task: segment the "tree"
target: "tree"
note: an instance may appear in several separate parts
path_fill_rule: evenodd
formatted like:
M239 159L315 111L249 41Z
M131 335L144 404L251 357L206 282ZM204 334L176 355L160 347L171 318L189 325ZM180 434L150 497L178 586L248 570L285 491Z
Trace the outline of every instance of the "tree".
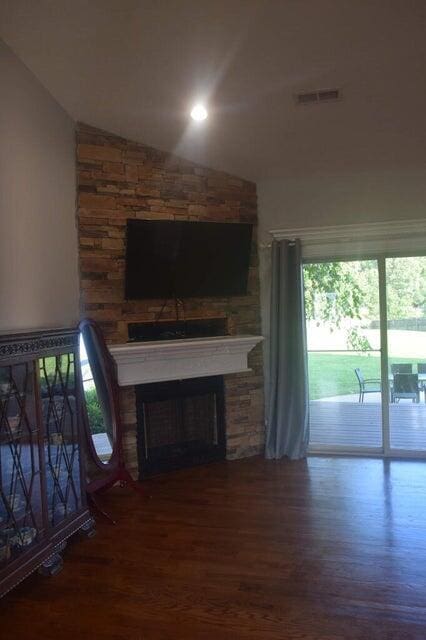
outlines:
M402 320L406 319L424 317L426 309L426 257L421 256L417 257L391 258L386 259L386 291L388 320ZM375 269L365 269L360 271L360 284L363 291L364 304L371 319L378 317L377 303L378 297L378 290L377 273Z
M319 322L328 322L338 328L343 318L352 318L361 319L361 310L363 298L363 292L356 278L353 263L345 262L326 262L305 265L304 270L305 300L305 311L307 319Z
M371 348L369 341L360 331L359 325L363 319L365 308L365 292L363 283L371 287L371 282L367 282L362 273L364 269L372 271L373 262L329 262L310 264L305 265L304 270L305 296L305 311L307 320L314 320L318 324L327 323L331 332L341 327L343 320L352 319L360 322L345 326L346 334L346 340L348 347L355 350L364 351ZM378 294L376 306L378 311ZM369 303L374 303L372 298Z
M408 257L406 258L390 258L386 262L387 300L389 320L414 318L423 316L425 311L426 303L426 257Z
M307 264L304 269L306 319L321 323L326 323L332 331L341 328L347 331L346 342L352 349L365 350L370 348L368 341L361 333L361 328L378 328L380 315L377 260L360 260L358 261L330 262ZM426 314L426 257L390 258L386 259L386 288L388 320L404 320L424 318ZM412 324L407 324L406 328L412 328Z

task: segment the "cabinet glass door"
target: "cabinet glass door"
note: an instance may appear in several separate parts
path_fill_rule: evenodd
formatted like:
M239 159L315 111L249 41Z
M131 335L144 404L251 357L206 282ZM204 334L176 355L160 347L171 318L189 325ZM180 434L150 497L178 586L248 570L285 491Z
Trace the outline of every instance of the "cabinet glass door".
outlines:
M75 358L73 353L65 353L60 355L41 358L39 364L42 413L44 425L45 442L44 446L45 456L48 511L49 524L54 527L61 523L67 517L81 508L80 469L76 391Z
M0 367L0 571L43 538L43 511L41 495L40 453L39 442L40 435L37 428L33 362Z

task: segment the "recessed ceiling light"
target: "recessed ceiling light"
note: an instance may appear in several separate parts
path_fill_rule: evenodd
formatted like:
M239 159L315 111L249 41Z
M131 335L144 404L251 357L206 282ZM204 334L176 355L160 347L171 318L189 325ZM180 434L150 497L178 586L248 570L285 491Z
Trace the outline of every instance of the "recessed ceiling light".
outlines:
M191 111L191 115L190 113L192 119L199 122L204 120L208 117L208 113L204 105L200 104L196 104Z

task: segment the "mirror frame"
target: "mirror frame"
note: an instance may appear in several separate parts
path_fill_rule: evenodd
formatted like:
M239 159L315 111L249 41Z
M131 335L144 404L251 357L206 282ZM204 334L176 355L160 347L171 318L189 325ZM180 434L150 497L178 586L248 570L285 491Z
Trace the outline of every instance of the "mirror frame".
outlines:
M94 320L86 318L79 323L78 328L81 336L85 328L89 327L94 331L98 344L100 353L104 360L104 368L106 372L105 382L111 411L112 435L113 439L111 456L107 462L103 462L98 455L93 440L87 410L82 375L81 365L79 361L79 377L82 401L82 415L86 438L87 450L87 455L89 459L103 474L91 480L86 469L86 490L90 493L106 489L119 481L126 483L130 477L124 468L122 445L122 427L119 406L119 388L117 383L115 363L108 349L102 332L99 326ZM122 478L123 472L126 477Z

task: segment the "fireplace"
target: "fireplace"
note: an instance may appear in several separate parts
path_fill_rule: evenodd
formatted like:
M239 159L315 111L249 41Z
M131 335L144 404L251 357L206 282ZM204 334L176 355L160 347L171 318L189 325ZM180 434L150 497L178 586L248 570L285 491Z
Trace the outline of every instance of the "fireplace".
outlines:
M136 392L138 459L140 479L164 472L224 459L226 450L225 435L223 376L218 376L136 385Z

